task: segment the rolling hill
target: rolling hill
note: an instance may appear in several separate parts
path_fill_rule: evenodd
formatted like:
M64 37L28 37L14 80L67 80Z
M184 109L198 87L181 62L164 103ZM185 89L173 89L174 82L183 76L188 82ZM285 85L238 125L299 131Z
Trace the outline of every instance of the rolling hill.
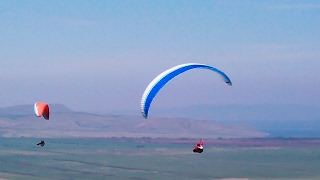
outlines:
M179 138L218 138L216 137L233 138L264 137L269 135L266 133L257 131L252 128L233 124L220 124L210 120L197 120L185 118L155 118L145 119L140 116L126 115L105 115L82 112L77 112L70 109L61 104L50 104L50 119L49 121L36 117L33 112L33 105L22 105L0 108L0 135L4 137L100 137L156 137Z
M205 119L208 120L212 120L220 124L235 124L247 127L253 127L259 131L266 132L272 137L320 137L320 106L288 104L263 104L261 105L196 105L187 107L171 108L155 108L151 110L152 116L171 118L184 118L186 117L201 120ZM114 114L133 114L133 111L122 112L114 112Z

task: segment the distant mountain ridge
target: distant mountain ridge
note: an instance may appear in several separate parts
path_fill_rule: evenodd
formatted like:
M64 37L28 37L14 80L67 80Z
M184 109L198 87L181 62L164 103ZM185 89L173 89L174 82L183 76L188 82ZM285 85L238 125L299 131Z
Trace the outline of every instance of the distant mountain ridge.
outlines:
M145 119L141 116L123 115L102 115L98 114L73 111L61 104L50 104L50 120L47 121L42 118L36 117L33 111L33 105L24 105L0 108L0 135L6 137L153 137L188 138L214 138L221 137L230 138L263 137L269 135L244 126L221 124L208 120L196 120L184 118L155 118Z
M199 105L176 108L150 108L150 116L156 117L177 118L187 118L203 120L212 120L218 123L229 124L236 124L255 128L260 131L269 133L271 136L294 137L320 137L320 106L285 104L274 105L272 104L267 104L265 105ZM115 114L133 114L133 111L112 112Z
M287 120L320 120L320 106L303 105L287 104L283 104L275 105L277 104L253 105L238 105L234 104L228 105L212 105L196 105L183 107L171 108L150 108L150 116L158 117L175 118L187 118L203 120L213 120L218 122L222 122L250 121L254 120L258 121L271 120L271 121L276 120L286 121ZM114 114L131 114L136 113L136 111L115 111Z

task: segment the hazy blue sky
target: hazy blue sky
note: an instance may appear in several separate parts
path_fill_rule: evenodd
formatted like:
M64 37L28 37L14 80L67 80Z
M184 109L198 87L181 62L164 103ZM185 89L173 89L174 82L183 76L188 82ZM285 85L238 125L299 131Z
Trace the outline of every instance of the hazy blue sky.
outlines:
M213 73L205 70L196 70L190 71L168 83L160 92L153 102L153 107L176 107L203 104L304 104L320 106L319 94L320 90L320 1L280 1L276 0L254 1L194 1L148 1L79 1L26 1L0 0L0 7L0 86L0 107L23 104L32 104L37 101L52 103L62 103L74 110L99 111L108 111L126 109L137 109L137 114L140 114L140 100L144 90L151 80L163 71L181 63L196 62L211 65L225 72L232 79L233 87L228 86Z

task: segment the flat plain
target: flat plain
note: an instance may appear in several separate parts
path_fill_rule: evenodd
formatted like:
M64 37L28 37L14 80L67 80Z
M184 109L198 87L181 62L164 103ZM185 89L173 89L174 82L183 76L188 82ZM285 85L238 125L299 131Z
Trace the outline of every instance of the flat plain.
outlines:
M154 179L220 179L241 180L254 179L258 180L267 179L279 180L286 179L320 179L320 139L283 139L277 140L253 139L235 140L237 139L208 140L203 153L197 154L192 152L193 145L192 141L196 144L197 140L183 140L138 138L134 139L127 138L87 139L74 138L70 139L62 138L45 139L46 143L44 147L36 146L40 138L0 138L0 179L125 179L139 180Z

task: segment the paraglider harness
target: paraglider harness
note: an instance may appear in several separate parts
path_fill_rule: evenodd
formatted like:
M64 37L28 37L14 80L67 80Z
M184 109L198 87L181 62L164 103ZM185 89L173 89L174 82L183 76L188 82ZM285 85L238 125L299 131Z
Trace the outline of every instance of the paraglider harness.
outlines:
M193 152L196 153L202 153L203 151L203 145L202 147L199 143L198 145L194 147Z
M202 153L203 151L203 147L204 143L202 139L198 144L194 146L193 152L196 153Z
M42 147L46 144L45 143L42 139L40 142L41 143L36 144L39 145L43 146Z

